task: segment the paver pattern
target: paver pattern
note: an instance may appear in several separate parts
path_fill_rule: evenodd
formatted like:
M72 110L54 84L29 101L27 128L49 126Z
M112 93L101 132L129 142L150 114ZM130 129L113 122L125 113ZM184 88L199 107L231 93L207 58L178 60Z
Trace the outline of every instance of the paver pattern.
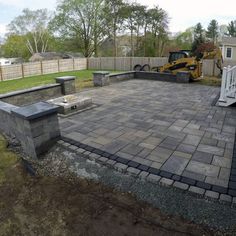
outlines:
M133 166L128 168L136 168L135 163L142 164L145 172L145 167L162 170L165 173L171 173L180 176L201 181L207 184L211 184L227 188L229 182L234 145L236 121L236 108L223 108L211 105L219 93L220 88L204 86L194 84L180 84L156 81L142 80L130 80L128 81L114 84L110 86L100 88L82 92L78 95L91 96L97 107L74 115L67 118L60 118L60 124L63 136L99 149L118 156L127 160L132 160ZM193 187L192 191L197 190Z

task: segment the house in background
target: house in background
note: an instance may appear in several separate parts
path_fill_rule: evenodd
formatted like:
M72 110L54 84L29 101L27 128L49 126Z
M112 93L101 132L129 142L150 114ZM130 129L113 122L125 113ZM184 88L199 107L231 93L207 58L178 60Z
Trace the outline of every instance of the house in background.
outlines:
M50 52L44 52L42 53L36 53L29 58L30 63L31 62L34 62L48 60L53 60L64 59L68 59L82 57L84 56L80 53L66 53Z
M222 52L223 60L230 61L236 61L236 37L223 37L221 41L220 45Z

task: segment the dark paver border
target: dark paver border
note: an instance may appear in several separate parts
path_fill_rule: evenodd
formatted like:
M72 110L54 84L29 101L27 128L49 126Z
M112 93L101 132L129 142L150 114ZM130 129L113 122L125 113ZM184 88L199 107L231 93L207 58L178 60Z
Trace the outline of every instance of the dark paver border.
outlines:
M213 100L211 104L211 106L216 106L218 101L220 97L220 91L215 98Z
M106 158L107 160L111 160L116 162L127 166L127 168L132 168L137 170L137 175L141 172L145 172L150 175L155 176L173 181L177 181L183 184L186 184L190 186L194 186L195 188L204 189L204 190L213 192L218 193L218 194L224 196L222 197L223 199L225 194L229 197L227 201L232 201L232 197L236 197L236 142L235 143L234 156L233 161L234 159L234 165L232 165L234 172L235 170L235 175L233 175L235 181L231 181L232 182L235 184L228 188L215 185L207 183L190 178L178 175L165 171L152 167L147 166L137 162L121 157L117 155L113 154L107 152L82 143L66 137L62 136L62 140L65 142L89 152ZM231 177L230 175L231 180L232 172L231 170Z

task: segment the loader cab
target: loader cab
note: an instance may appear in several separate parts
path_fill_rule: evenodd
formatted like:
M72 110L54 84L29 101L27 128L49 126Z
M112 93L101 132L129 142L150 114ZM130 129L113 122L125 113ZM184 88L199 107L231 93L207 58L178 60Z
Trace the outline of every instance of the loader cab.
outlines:
M186 51L182 50L181 51L169 52L169 57L168 62L171 63L178 60L179 59L183 58L187 58L190 57L190 51Z

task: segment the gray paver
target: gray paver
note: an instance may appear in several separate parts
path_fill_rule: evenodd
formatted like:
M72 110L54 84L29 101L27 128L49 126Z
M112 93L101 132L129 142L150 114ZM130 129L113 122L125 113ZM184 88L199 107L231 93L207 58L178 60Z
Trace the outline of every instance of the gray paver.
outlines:
M228 187L228 180L216 178L217 177L211 177L207 176L205 180L205 182L210 184L217 185L223 187Z
M79 148L77 146L71 145L70 148L71 150L75 151Z
M231 203L232 201L232 197L228 195L224 194L221 194L220 197L221 202L222 201Z
M149 137L145 139L144 138L143 143L145 143L150 144L156 146L160 144L163 140L164 139L153 137Z
M168 172L176 174L181 175L187 165L189 161L188 159L172 155L164 164L161 168L161 170L164 170Z
M213 146L200 144L197 149L199 151L208 153L218 155L223 156L224 152L224 149L222 148L217 147Z
M220 170L219 179L226 180L228 181L230 176L231 170L232 169L227 168L223 168L223 166Z
M196 149L196 147L191 145L184 144L180 144L177 149L177 151L184 152L191 154L193 154Z
M185 170L184 171L182 174L182 176L186 177L200 181L204 181L206 176L201 174L199 174Z
M189 191L193 193L200 194L198 195L203 195L205 193L205 189L200 188L195 186L190 186Z
M108 161L108 158L104 157L100 157L99 160L100 162L105 163Z
M105 163L112 166L114 166L116 163L116 161L112 160L109 160Z
M113 154L117 152L127 145L127 142L120 140L115 140L113 141L108 144L104 146L104 150L108 151L108 152Z
M102 88L82 92L79 94L92 97L94 102L101 105L91 110L85 111L67 118L60 118L61 128L62 134L76 141L82 142L94 147L129 160L133 160L137 157L139 162L158 169L166 168L174 173L180 173L184 176L198 180L203 180L210 183L216 183L221 186L227 186L229 178L229 172L231 164L235 134L235 130L236 114L232 108L226 108L212 107L211 104L219 92L219 88L194 85L195 86L161 82L157 81L139 80L134 79L123 83L118 83ZM189 163L184 167L185 164L181 165L181 161L178 162L177 168L171 169L172 156L175 156L176 160L186 160ZM80 148L75 151L81 153L86 152Z
M231 159L222 157L220 156L214 156L213 159L212 164L218 166L228 168L232 167L231 166Z
M143 142L138 145L141 147L146 148L152 150L156 148L156 145L154 145L147 143L143 143Z
M191 159L192 155L188 153L177 151L176 150L173 154L173 155L185 158L190 159Z
M147 159L151 159L150 160L158 162L163 163L170 157L173 151L165 148L159 147L157 148L151 152L151 154L147 156Z
M114 168L121 172L125 172L128 167L127 165L120 163L116 163L114 166Z
M196 151L193 155L192 160L193 160L204 163L209 164L211 163L213 158L213 154L202 152Z
M202 137L204 135L204 131L195 129L191 129L186 127L186 128L183 129L183 132L187 134L196 135Z
M139 163L140 164L144 165L151 166L152 163L153 162L147 159L145 159L137 156L135 157L134 157L133 161L135 161Z
M173 185L175 187L183 190L187 190L189 187L189 185L181 182L175 181Z
M220 168L215 166L210 165L205 163L201 163L196 161L190 161L187 167L186 166L186 170L188 170L188 171L203 175L213 177L217 177L219 173Z
M144 179L146 179L149 174L148 172L144 171L142 171L141 173L140 171L139 178Z
M131 144L128 145L120 151L123 151L121 152L127 153L131 155L136 155L141 152L143 148L139 146Z
M83 154L85 151L85 149L80 148L75 151L78 153Z
M127 169L127 173L128 172L133 175L137 176L141 171L137 169L132 167L128 167Z
M162 178L160 176L152 174L149 174L147 178L150 182L154 182L155 183L160 182L158 181Z
M216 192L208 190L206 190L205 195L207 197L211 198L218 199L220 194Z
M161 178L160 183L163 185L167 186L171 186L172 185L174 181L170 179L166 178Z
M172 137L168 137L158 146L173 150L175 150L179 144L179 141L176 139Z
M158 169L160 169L163 164L162 163L153 161L151 165L151 167Z
M202 138L196 135L192 135L188 134L184 140L183 143L191 145L196 146L198 145L201 139Z
M218 141L218 140L211 138L206 138L204 137L201 141L200 143L206 145L216 146Z

